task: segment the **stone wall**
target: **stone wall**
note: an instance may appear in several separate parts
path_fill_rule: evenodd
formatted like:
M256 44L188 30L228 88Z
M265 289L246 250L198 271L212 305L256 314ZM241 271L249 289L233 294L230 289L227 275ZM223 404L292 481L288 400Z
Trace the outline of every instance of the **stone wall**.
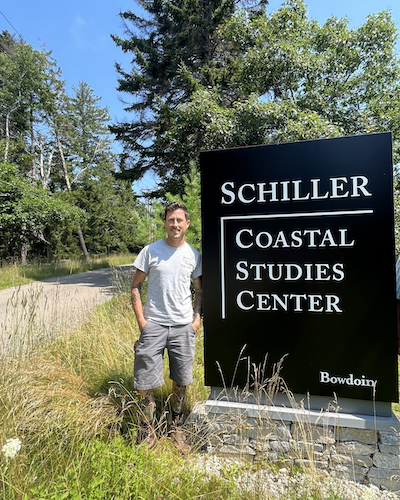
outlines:
M269 411L258 412L258 416L249 416L247 412L233 411L216 412L208 411L204 403L197 405L187 420L186 425L193 445L201 447L207 452L222 455L232 455L256 462L274 463L284 467L295 466L302 468L315 468L325 471L334 477L353 480L360 483L372 485L400 493L399 432L394 429L383 430L354 428L342 426L338 423L334 425L307 422L306 418L288 420L273 418Z

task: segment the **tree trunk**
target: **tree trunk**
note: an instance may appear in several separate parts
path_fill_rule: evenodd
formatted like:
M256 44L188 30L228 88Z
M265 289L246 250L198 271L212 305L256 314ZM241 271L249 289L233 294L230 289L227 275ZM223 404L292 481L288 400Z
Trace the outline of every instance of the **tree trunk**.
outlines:
M56 140L59 151L62 164L64 179L66 183L66 187L68 192L72 192L71 187L66 163L63 151L61 142L60 138L57 133L56 136Z
M47 190L48 188L49 179L51 174L52 168L52 164L54 153L54 148L50 151L47 163L47 169L45 168L44 149L43 143L38 139L39 158L38 162L40 179L41 179L42 187Z
M27 265L28 244L25 234L26 227L23 223L21 234L21 264L23 265Z
M81 227L78 224L78 228L77 232L81 248L85 258L85 261L88 263L90 261L90 257L88 252Z
M28 246L26 242L24 242L22 243L21 252L21 264L23 265L27 265L27 260Z
M57 133L57 143L60 154L62 165L64 177L66 183L67 191L70 192L72 191L71 186L69 179L67 167L65 159L62 148L62 145L59 137ZM86 262L90 262L89 252L88 254L87 248L82 230L79 224L78 225L77 233L80 245L82 251Z
M9 146L10 136L9 129L10 113L8 113L6 114L5 125L5 129L6 141L4 155L4 163L7 163L8 157Z
M32 167L31 168L31 176L32 182L35 178L36 171L35 156L35 139L33 125L34 120L33 113L33 108L31 103L30 111L30 137L31 141L30 150ZM31 101L32 103L32 95L31 97Z

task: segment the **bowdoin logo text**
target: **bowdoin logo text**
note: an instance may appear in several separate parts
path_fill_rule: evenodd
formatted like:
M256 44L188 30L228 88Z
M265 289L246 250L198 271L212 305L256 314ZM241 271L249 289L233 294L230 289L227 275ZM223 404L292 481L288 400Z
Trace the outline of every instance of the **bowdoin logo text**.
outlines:
M356 386L363 387L375 387L377 382L373 380L365 378L365 375L362 375L361 378L354 378L354 374L350 374L346 377L332 376L328 372L320 371L320 382L322 383L335 385L339 384L340 385Z

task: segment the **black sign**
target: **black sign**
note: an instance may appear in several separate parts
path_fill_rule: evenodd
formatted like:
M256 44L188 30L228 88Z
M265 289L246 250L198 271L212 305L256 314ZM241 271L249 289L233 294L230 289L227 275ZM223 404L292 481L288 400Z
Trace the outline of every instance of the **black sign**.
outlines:
M291 392L318 395L385 401L398 401L396 310L395 294L391 133L205 152L201 154L203 240L203 268L206 384L210 386L244 386L252 383L253 371L248 366L258 366L268 378L275 364L283 358L281 374Z

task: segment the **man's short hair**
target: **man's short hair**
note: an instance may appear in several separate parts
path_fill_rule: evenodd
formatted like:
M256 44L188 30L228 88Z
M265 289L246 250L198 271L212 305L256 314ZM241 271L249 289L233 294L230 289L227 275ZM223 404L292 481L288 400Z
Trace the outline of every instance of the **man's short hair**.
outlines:
M173 212L176 210L180 209L184 212L186 221L187 220L189 220L189 213L186 207L183 203L177 202L172 202L167 205L165 209L164 216L164 220L166 220L168 212Z

